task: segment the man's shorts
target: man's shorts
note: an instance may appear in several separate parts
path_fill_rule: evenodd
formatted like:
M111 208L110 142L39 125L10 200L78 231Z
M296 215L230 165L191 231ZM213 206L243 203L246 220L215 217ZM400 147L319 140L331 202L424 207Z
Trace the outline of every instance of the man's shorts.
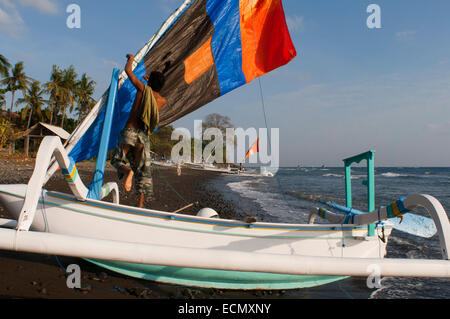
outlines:
M151 168L150 145L150 138L144 131L137 129L124 128L120 133L118 139L118 143L113 153L111 164L118 170L119 180L124 176L121 172L121 168L129 164L134 173L136 193L141 194L150 195L153 193L152 172ZM142 147L141 157L139 162L136 166L135 154L135 150L131 147L125 155L122 147L127 144L133 147Z

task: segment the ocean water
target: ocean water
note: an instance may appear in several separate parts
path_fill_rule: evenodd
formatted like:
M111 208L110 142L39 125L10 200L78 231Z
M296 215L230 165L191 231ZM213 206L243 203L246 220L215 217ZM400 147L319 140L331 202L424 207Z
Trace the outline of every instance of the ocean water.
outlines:
M319 206L318 201L333 201L340 204L345 204L345 187L344 168L318 168L310 167L300 168L288 167L279 169L274 177L264 176L259 169L248 169L246 174L238 176L230 175L225 175L214 181L211 186L222 193L226 199L233 201L241 215L256 216L259 221L290 223L307 223L310 209L315 206ZM376 167L375 172L375 185L376 207L385 206L402 197L417 193L432 195L440 201L449 215L450 209L450 168L392 168ZM450 279L444 279L384 277L381 282L382 288L371 291L370 298L450 298ZM387 257L437 259L441 258L439 239L437 235L430 238L419 237L394 229L389 239ZM352 197L353 207L367 212L367 187L362 184L366 177L366 167L352 167ZM347 285L345 293L352 296L352 285ZM428 217L425 211L418 210L414 213Z

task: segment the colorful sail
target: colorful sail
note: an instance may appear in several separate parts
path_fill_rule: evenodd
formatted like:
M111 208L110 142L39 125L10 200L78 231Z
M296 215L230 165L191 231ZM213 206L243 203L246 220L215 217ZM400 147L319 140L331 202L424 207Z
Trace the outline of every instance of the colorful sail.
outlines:
M286 24L281 0L194 0L184 2L165 29L160 31L157 41L153 41L152 45L134 69L134 73L140 78L152 71L162 71L166 77L166 84L160 93L167 101L161 110L159 127L165 126L234 89L291 61L296 55ZM109 149L115 148L118 135L125 125L135 97L136 90L129 80L125 80L119 89L111 133ZM99 110L96 118L71 150L70 155L76 162L95 156L98 150L99 140L105 110Z

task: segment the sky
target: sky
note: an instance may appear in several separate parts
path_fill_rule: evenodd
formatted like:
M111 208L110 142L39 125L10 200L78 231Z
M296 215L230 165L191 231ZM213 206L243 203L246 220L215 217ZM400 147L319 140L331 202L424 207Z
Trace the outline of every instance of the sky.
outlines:
M375 150L375 166L450 166L450 18L450 1L446 0L339 0L284 0L283 5L291 37L298 56L288 64L246 85L231 92L173 123L174 127L194 128L194 120L202 120L210 113L218 113L230 117L234 127L246 128L265 128L263 105L266 113L268 128L279 128L280 166L343 166L342 159L370 150ZM169 15L181 4L183 0L137 0L133 1L101 0L58 1L54 0L0 0L0 53L7 57L12 64L23 60L28 75L42 82L48 81L52 64L64 67L74 65L79 75L85 72L97 82L95 97L100 97L108 87L113 67L124 68L127 53L136 53L157 30ZM67 28L67 6L73 2L81 7L81 29ZM381 11L381 28L369 29L367 6L377 4Z

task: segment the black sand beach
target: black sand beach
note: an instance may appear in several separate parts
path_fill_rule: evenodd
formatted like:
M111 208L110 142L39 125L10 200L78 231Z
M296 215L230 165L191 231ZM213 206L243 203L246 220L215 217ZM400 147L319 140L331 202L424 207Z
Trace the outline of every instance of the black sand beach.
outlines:
M106 270L81 259L5 251L0 251L0 298L90 299L133 298L167 299L172 298L178 299L269 298L312 298L367 299L372 291L366 288L365 278L353 278L315 288L281 291L235 291L195 288L160 284L153 282L131 278ZM177 176L175 168L154 166L153 172L155 200L145 202L144 207L167 211L174 211L198 200L199 208L192 207L183 211L184 214L196 214L200 207L210 207L219 212L221 218L230 218L243 220L247 217L239 214L233 204L223 199L219 193L205 187L205 182L218 177L218 173L183 168L181 176ZM27 183L34 169L34 161L27 158L3 156L0 160L0 184ZM69 289L66 285L66 276L63 268L70 264L79 264L82 275L82 289ZM60 173L56 173L46 185L47 189L70 193L70 189ZM85 183L92 178L95 162L86 162L78 165L80 174ZM127 193L120 182L121 203L135 206L137 198L133 192ZM115 170L108 166L105 172L105 182L117 180ZM9 218L7 212L0 206L0 218Z

